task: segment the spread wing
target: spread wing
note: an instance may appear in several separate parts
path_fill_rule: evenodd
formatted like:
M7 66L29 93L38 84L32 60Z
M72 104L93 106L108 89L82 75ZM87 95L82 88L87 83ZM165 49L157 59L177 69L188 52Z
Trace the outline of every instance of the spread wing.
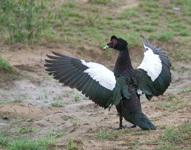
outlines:
M154 96L158 96L163 94L166 90L170 84L171 80L171 74L170 70L171 64L167 56L164 51L159 48L157 48L145 40L144 37L141 37L143 43L145 48L144 53L144 57L142 62L136 70L137 75L138 79L139 93L143 93L146 94L147 99L151 99L153 95Z
M109 107L109 106L112 102L112 90L114 89L116 82L116 80L113 72L108 69L102 65L97 63L90 62L86 62L85 60L74 58L63 55L54 52L52 53L56 56L51 56L47 55L49 59L44 61L46 61L45 67L47 67L46 72L47 70L51 76L52 74L55 80L56 78L60 82L69 87L78 89L80 91L88 97L97 104L105 108Z

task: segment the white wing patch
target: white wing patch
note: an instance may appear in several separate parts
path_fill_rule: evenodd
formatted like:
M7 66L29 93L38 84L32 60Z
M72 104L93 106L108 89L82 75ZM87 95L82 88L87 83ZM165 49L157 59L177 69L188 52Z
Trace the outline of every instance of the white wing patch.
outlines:
M142 69L146 71L148 76L150 76L152 81L154 82L155 80L160 74L162 70L162 63L159 57L159 55L154 54L152 50L144 45L145 47L145 48L149 49L145 52L144 53L144 57L142 62L139 66L138 68Z
M90 62L86 62L83 60L81 60L83 65L87 66L89 68L84 71L84 72L89 74L91 78L99 82L99 84L106 88L110 90L113 90L115 86L116 82L115 78L114 73L102 65L97 63Z

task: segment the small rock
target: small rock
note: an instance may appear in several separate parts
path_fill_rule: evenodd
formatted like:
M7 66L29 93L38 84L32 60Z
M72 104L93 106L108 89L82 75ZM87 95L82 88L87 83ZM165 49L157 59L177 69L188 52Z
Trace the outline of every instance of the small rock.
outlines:
M175 7L171 9L177 11L181 9L176 7Z

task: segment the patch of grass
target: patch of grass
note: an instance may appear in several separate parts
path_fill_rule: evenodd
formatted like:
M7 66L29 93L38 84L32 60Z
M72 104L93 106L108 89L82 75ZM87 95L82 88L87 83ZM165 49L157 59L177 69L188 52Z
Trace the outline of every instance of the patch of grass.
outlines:
M123 19L127 18L130 19L132 17L138 16L137 8L128 8L130 9L125 9L116 17L119 19Z
M156 1L150 1L149 3L146 1L141 3L140 2L139 7L143 9L144 12L150 13L154 13L160 15L162 13L162 9L159 8L159 3Z
M82 140L80 139L75 139L69 138L68 141L68 145L65 147L69 150L75 150L83 148L82 147Z
M176 23L181 21L181 18L177 17L178 18L172 18L170 17L168 22L171 23Z
M29 137L15 137L11 139L12 138L8 138L6 137L0 136L0 146L4 147L9 150L22 150L20 149L27 150L36 150L40 149L43 150L47 150L50 144L51 145L55 145L56 143L57 142L53 139L50 140L46 138L40 138L36 140L30 140Z
M58 138L64 135L64 132L62 130L58 129L55 130L53 129L51 130L49 130L46 135L46 137ZM54 125L55 127L56 129L56 125Z
M172 10L168 10L166 11L167 15L170 15L171 16L176 14L176 12Z
M189 0L190 3L188 5L184 5L183 10L184 15L189 16L191 15L191 8L189 6L191 3Z
M86 24L89 26L95 26L96 25L96 21L99 19L99 14L87 14L86 20L85 23Z
M184 49L176 49L174 53L172 54L172 58L173 56L175 60L178 61L184 61L188 63L191 61L191 54L188 50Z
M130 29L132 26L132 24L128 21L123 20L121 21L114 22L114 24L112 26L116 28L120 28L118 27L123 28L127 27L125 28Z
M64 2L63 5L65 7L72 8L76 6L76 2L72 1L67 1L69 2Z
M69 142L67 146L68 149L72 150L77 149L77 144L71 139L68 140Z
M86 99L86 97L82 94L79 92L75 90L74 91L74 98L76 102L78 102L84 99Z
M53 98L55 100L62 100L63 98L64 97L60 94L56 94Z
M63 120L66 120L74 118L71 116L65 115L61 117Z
M187 107L188 104L183 102L184 96L180 94L184 93L184 92L186 93L191 91L189 90L183 90L183 92L182 91L181 93L182 89L177 96L177 94L175 95L174 93L170 93L162 98L164 101L168 101L167 102L157 105L156 108L157 109L161 110L174 111L181 109L185 107Z
M180 135L181 132L180 131L175 129L177 127L172 126L171 127L167 127L162 135L160 136L161 140L161 141L168 142L172 143L174 146L174 144L179 142L183 140L181 136Z
M52 11L50 11L46 14L44 10L46 6L45 5L44 1L32 0L24 0L20 1L14 0L8 0L4 1L0 1L0 13L1 11L0 22L1 30L2 34L1 34L5 41L9 43L9 42L13 43L14 42L23 42L27 40L29 41L32 40L40 38L41 32L49 29L50 27L49 21L52 13Z
M140 34L139 34L135 32L130 32L130 31L126 33L125 39L128 41L128 45L131 46L135 46L143 44L142 43L140 39Z
M97 134L95 137L96 139L103 140L103 141L106 140L116 140L121 134L121 132L117 131L113 131L113 132L109 130L104 130L106 131L100 130L99 130L98 129Z
M186 93L190 93L191 91L191 89L187 89L183 88L178 90L180 91L178 92L179 94Z
M152 27L148 26L134 26L136 31L139 31L152 32L156 30Z
M112 1L110 0L88 0L88 2L98 4L106 4Z
M138 135L143 135L147 133L147 131L135 131L135 134Z
M145 1L141 3L140 2L139 7L144 7L157 8L159 7L159 5L158 1L151 1L147 2L149 1Z
M66 104L62 101L56 101L58 102L53 102L51 103L51 107L65 107Z
M175 4L169 3L167 5L168 10L169 9L171 9L175 7Z
M174 33L172 32L162 32L158 34L157 33L156 37L158 40L163 41L169 40L173 38Z
M186 121L177 127L173 126L171 126L167 127L163 133L159 136L159 141L164 144L160 144L156 149L158 150L167 149L178 149L180 144L183 145L185 149L190 147L191 141L191 123L190 121Z
M186 19L185 17L185 21L190 25L191 25L191 20L188 16Z
M6 137L3 137L1 134L0 136L0 147L7 147L10 141L10 138Z
M172 23L174 24L170 24L167 26L175 31L181 31L186 29L186 28L185 24L181 23Z
M176 99L176 97L177 95L173 93L167 93L169 94L165 96L165 100L170 101L174 101L172 100Z
M154 26L159 26L160 24L158 21L154 20L152 20L150 24Z
M189 31L183 30L179 32L179 35L182 36L189 36L190 35Z
M1 70L4 71L12 71L12 67L10 65L9 61L8 61L2 58L4 57L0 56L0 72Z
M156 150L171 150L176 148L172 145L170 144L166 144L164 145L162 144L158 146L157 145Z
M27 126L28 127L23 127L19 129L19 133L23 134L28 133L33 133L39 128L35 127L31 127Z
M176 110L184 108L184 107L188 105L184 103L179 103L177 99L177 101L172 101L174 102L161 104L155 107L160 110L177 111Z

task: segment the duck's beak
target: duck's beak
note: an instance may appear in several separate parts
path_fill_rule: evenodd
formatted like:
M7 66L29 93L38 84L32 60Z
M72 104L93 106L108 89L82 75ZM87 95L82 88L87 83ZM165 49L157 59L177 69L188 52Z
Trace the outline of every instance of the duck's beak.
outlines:
M112 42L111 40L109 43L106 44L108 45L103 48L105 50L112 47Z
M111 47L107 45L108 46L103 47L104 51L105 50L109 48Z

